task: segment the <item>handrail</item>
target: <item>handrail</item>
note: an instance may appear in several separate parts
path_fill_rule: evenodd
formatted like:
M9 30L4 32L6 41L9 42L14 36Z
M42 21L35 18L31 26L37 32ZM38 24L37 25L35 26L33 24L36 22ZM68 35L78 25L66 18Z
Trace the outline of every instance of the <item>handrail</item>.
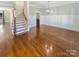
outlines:
M13 16L14 28L14 34L16 37L16 19L14 13L14 9L13 11Z
M27 17L25 16L24 9L23 10L23 15L26 21L27 21Z
M16 17L20 15L21 13L23 15L25 20L27 21L27 17L25 16L24 9L23 10L22 12L21 12L16 15L15 14L14 10L15 11L13 8L13 16L14 28L14 36L16 36Z

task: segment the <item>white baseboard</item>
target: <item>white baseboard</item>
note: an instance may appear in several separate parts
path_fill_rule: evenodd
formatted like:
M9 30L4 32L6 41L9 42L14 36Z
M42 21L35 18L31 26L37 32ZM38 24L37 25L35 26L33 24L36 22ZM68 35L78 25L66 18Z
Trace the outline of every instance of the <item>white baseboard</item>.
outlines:
M45 24L48 26L56 27L69 30L79 32L79 29L75 29L66 27L62 26L64 27L56 25L51 25Z

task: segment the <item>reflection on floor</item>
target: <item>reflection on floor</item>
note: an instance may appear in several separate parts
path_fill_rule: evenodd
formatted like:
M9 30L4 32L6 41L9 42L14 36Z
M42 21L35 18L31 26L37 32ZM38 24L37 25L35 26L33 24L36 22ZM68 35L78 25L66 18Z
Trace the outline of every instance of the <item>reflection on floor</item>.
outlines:
M17 36L13 38L12 37L11 31L9 27L9 25L4 25L6 26L0 26L0 56L79 56L79 49L78 51L79 47L79 32L76 32L67 30L54 27L43 25L41 25L40 29L34 28L36 27L30 28L32 29L28 32L22 35Z

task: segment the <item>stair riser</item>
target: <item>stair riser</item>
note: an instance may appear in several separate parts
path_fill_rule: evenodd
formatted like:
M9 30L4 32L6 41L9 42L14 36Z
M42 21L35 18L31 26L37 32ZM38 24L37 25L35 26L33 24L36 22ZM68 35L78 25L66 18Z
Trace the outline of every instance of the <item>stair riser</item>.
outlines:
M25 19L24 20L23 16L19 15L15 18L16 22L15 20L16 23L15 24L16 28L15 29L16 35L19 35L23 33L26 33L28 29L27 28L27 23ZM13 23L12 27L12 31L14 31L14 20L13 22L12 25Z

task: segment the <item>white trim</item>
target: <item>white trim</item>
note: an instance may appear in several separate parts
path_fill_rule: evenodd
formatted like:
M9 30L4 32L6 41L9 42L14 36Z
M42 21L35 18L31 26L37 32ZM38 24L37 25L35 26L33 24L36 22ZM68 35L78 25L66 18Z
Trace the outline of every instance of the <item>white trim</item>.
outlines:
M70 3L66 3L62 4L58 5L58 4L54 6L50 5L52 6L49 6L49 8L59 7L65 5L77 3L79 2L75 1L73 2L72 0ZM38 8L48 9L48 7L37 6L37 4L31 4L28 6ZM63 3L65 1L61 2ZM38 2L37 0L36 2Z
M70 30L74 31L79 32L79 30L78 29L74 29L66 27L58 26L59 25L55 25L43 24L45 25L55 27L64 29L69 30Z

